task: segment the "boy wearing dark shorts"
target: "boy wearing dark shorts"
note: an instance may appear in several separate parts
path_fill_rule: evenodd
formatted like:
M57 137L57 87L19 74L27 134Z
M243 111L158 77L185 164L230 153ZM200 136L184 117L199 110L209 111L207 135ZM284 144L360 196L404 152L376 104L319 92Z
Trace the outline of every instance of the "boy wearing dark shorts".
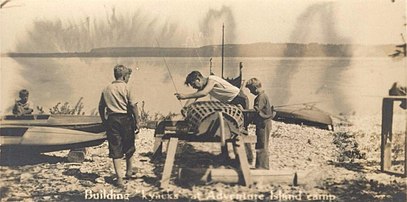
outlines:
M132 176L133 172L132 161L132 157L135 151L135 134L138 129L138 120L137 103L133 92L129 90L127 84L129 80L132 70L122 65L116 65L114 68L114 75L116 80L111 83L103 90L99 104L99 113L107 132L107 138L109 145L109 157L113 159L114 168L117 176L117 180L116 184L119 188L124 186L122 178L123 178L121 161L124 156L126 160L126 172L125 176L128 178Z
M257 95L254 101L254 111L255 109L254 117L252 117L252 121L256 126L256 134L257 138L256 147L256 160L255 167L262 169L269 169L269 150L268 146L269 142L269 137L271 129L271 121L273 117L273 113L272 106L267 96L264 91L261 87L261 82L256 78L252 78L247 81L246 86L250 91L253 95Z

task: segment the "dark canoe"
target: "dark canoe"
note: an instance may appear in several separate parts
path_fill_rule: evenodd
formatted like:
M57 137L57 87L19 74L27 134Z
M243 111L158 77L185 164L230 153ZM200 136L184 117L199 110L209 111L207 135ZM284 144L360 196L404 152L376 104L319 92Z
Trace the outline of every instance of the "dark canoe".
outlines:
M13 151L20 150L24 150L32 152L46 152L78 148L89 147L99 145L105 141L106 137L105 133L92 133L69 129L53 127L26 126L10 125L6 125L2 124L0 127L0 144L2 151L13 150Z
M293 123L297 124L314 126L320 128L329 130L333 130L333 122L331 116L327 113L315 108L304 106L287 106L283 107L277 107L273 110L277 113L273 119L276 121L280 121L288 123Z
M72 115L31 115L19 116L11 115L7 115L0 118L0 125L9 125L28 126L51 127L70 129L93 133L100 133L105 131L105 130L102 124L99 116L94 116Z

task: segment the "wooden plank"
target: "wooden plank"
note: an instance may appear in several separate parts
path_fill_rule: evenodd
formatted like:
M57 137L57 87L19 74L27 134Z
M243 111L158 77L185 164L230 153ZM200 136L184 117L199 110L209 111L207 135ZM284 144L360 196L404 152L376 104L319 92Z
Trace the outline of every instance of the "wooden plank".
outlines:
M186 134L176 133L167 133L161 136L155 136L163 139L178 138L179 140L193 142L220 142L220 137L218 136L212 137L214 136L200 135L195 135L190 133ZM241 135L239 136L239 140L240 142L249 143L256 143L257 141L257 137L253 135ZM233 140L227 139L226 142L232 141Z
M382 98L384 99L396 101L403 101L407 99L407 96L386 96Z
M280 185L282 184L293 185L298 185L298 175L297 173L297 179L295 179L296 174L295 172L291 171L280 171L260 170L250 170L251 177L253 182L260 183ZM236 170L230 169L211 169L211 182L217 182L230 183L234 184L239 182L239 174ZM299 178L304 180L305 173L301 173ZM296 184L293 182L297 180Z
M180 168L178 174L178 179L180 183L185 185L190 184L196 185L205 184L210 181L210 173L212 169L213 168Z
M226 145L226 151L228 154L229 159L231 160L235 160L236 158L236 154L233 148L233 143L231 142L227 142Z
M160 186L161 188L165 188L168 187L170 178L171 176L176 151L178 142L178 138L170 138L169 144L168 145L166 159L165 161L163 173Z
M209 182L218 182L232 184L236 184L240 182L242 177L240 173L234 169L216 168L181 168L179 172L178 178L180 182L184 182L186 183L191 182L194 184L205 184ZM306 172L298 172L291 170L282 170L278 171L264 170L250 170L250 172L253 182L266 184L281 185L283 184L288 185L298 185L298 182L304 181L305 178L308 173Z
M225 123L224 118L222 112L218 112L217 115L218 113L218 119L220 123L220 132L221 142L221 146L224 147L225 145L226 140L225 127Z
M220 138L221 148L221 152L224 158L229 158L228 152L226 144L226 136L225 123L224 119L223 114L222 112L217 112L219 125L219 129L218 127ZM227 160L229 159L224 159Z
M247 156L243 143L242 145L242 142L240 146L238 146L236 145L235 147L238 153L238 155L240 166L241 171L243 175L244 184L247 186L249 186L253 183L252 182L249 165L248 163Z
M389 171L391 169L392 163L391 155L392 151L392 143L388 141L385 144L384 150L383 154L384 152L383 165L383 170L381 171Z

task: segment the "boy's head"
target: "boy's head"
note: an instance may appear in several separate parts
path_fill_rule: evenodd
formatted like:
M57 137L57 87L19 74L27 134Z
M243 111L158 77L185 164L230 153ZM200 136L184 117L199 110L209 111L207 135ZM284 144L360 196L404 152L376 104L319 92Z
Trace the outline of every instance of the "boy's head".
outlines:
M185 85L190 86L195 89L203 89L203 88L205 85L205 80L202 74L198 71L192 71L192 72L188 74L185 81Z
M259 90L262 86L260 80L259 80L256 78L252 78L250 79L246 82L246 83L245 87L249 89L252 94L257 95L259 92Z
M129 68L123 65L116 65L114 68L114 75L116 80L123 80L127 83L129 80L130 76L132 72L132 69Z
M26 102L28 99L29 95L29 91L25 89L23 89L19 91L19 96L21 100L21 101Z

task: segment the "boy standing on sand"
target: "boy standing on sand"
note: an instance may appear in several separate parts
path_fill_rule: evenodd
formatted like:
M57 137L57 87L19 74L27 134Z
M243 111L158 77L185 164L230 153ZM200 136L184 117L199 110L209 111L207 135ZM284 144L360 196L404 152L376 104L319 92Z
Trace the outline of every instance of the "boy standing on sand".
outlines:
M257 154L255 166L256 168L265 169L269 169L269 150L268 146L269 142L269 137L271 129L271 121L273 117L273 113L272 106L267 96L264 91L261 87L261 82L256 78L252 78L247 81L246 86L250 91L253 95L257 95L254 101L254 109L256 113L254 114L253 121L256 126L256 134L257 138L256 149L256 154Z
M103 123L107 130L107 138L109 145L109 155L113 160L114 167L117 177L116 187L124 188L122 170L121 160L125 155L126 163L126 172L125 177L128 178L132 177L133 173L132 161L132 157L135 151L135 136L138 132L138 118L137 103L133 92L129 90L127 84L129 80L132 70L122 65L116 65L114 68L114 74L115 80L104 89L99 104L99 113ZM106 120L105 113L107 113L107 118Z
M32 114L33 110L34 112L33 107L34 107L32 102L28 100L29 95L29 91L25 89L23 89L19 91L19 97L18 101L17 99L13 108L13 114L19 116L27 115L28 114Z

